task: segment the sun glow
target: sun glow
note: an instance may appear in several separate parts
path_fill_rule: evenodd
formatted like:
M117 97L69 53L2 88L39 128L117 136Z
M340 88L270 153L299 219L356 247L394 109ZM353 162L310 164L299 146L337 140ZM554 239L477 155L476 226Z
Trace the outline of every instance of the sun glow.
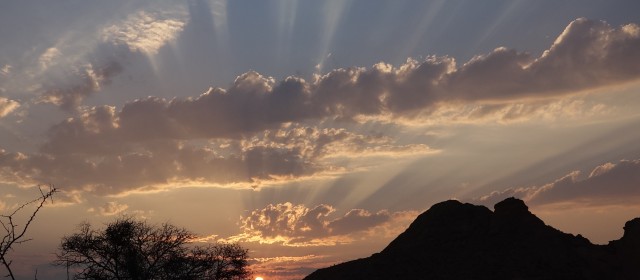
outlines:
M265 280L261 277L256 277L255 280Z

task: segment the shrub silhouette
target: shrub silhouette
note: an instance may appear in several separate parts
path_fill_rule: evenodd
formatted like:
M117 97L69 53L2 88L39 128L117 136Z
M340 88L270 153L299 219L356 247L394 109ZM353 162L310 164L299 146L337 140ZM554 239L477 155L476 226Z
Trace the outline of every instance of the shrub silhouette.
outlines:
M54 264L64 266L75 272L74 279L125 279L129 280L182 279L247 279L250 275L248 268L248 251L236 244L219 244L203 247L188 245L197 237L188 230L166 223L159 226L152 226L143 221L136 220L128 217L123 217L111 222L102 230L95 230L87 223L81 225L78 233L63 237L56 260Z

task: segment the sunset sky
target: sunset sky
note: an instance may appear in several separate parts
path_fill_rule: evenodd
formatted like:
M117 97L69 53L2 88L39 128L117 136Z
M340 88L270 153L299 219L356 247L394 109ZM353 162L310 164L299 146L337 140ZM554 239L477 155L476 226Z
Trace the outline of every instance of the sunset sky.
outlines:
M38 215L28 235L33 239L10 254L16 271L26 279L38 269L38 280L63 279L64 268L49 266L62 236L70 234L85 220L99 227L123 214L146 219L152 223L169 222L196 232L204 242L238 242L250 250L255 275L270 279L299 279L318 268L378 252L432 204L449 199L491 206L505 197L523 198L532 212L552 226L602 244L622 236L624 222L640 214L640 1L476 0L409 1L347 0L326 1L162 0L4 0L0 2L0 212L4 213L38 196L37 184L54 184L60 191Z

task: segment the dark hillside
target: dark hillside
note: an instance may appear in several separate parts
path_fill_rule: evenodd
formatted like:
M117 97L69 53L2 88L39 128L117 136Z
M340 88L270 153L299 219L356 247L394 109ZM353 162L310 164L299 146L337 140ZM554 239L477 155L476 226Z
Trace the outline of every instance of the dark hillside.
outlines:
M309 280L326 279L640 279L640 217L626 223L624 237L605 245L595 245L585 238L565 233L544 224L544 222L528 211L528 207L519 199L509 198L496 204L493 212L485 207L451 200L439 203L417 217L407 230L390 243L384 250L369 257L344 263L318 270L305 278Z

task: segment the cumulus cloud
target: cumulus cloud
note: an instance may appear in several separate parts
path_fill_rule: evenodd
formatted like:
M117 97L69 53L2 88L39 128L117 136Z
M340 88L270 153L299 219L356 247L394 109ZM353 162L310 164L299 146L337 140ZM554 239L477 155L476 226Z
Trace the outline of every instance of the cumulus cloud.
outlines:
M309 82L299 78L291 77L279 82L252 71L239 76L228 89L215 88L195 98L165 100L153 97L134 101L126 105L121 112L123 126L136 131L151 119L164 125L154 134L163 137L228 137L275 127L282 123L327 118L351 119L357 116L391 115L398 117L412 116L417 111L433 111L443 104L461 102L479 102L490 103L520 100L524 98L547 98L638 79L640 71L637 61L640 57L640 28L635 23L615 28L604 22L578 18L568 26L549 49L538 59L527 54L500 47L488 54L478 56L457 68L455 59L448 57L430 57L422 62L410 59L397 68L381 62L370 68L336 69ZM112 31L108 37L136 49L136 41L130 37L146 41L145 37L131 31ZM150 16L142 13L129 21L137 22ZM152 26L135 29L141 32ZM168 40L163 35L159 41Z
M424 144L398 144L395 139L380 133L358 134L345 129L308 127L297 124L290 124L276 130L266 130L261 133L235 139L183 140L163 139L159 137L150 139L133 136L141 131L129 131L122 128L122 124L114 107L100 106L85 110L77 117L68 119L49 129L49 139L41 148L41 153L27 154L4 151L0 152L0 177L5 183L30 184L44 181L64 185L67 189L91 191L106 194L120 194L132 191L152 191L161 189L170 184L256 186L312 176L342 172L345 167L338 162L340 158L376 156L384 157L423 154L433 151ZM152 134L154 122L147 124Z
M0 176L5 183L27 184L37 182L54 182L68 189L91 191L102 194L121 194L130 191L153 191L160 190L169 184L208 185L217 185L237 183L250 183L258 179L265 181L281 178L297 177L312 173L314 169L313 164L303 161L296 152L260 147L255 147L246 151L242 154L221 157L215 151L205 147L196 147L173 141L167 142L159 141L140 148L137 152L133 146L131 151L109 155L89 156L78 154L60 155L40 154L28 155L3 151L0 155Z
M153 191L162 189L169 184L257 186L289 180L339 172L345 167L335 163L336 157L413 155L432 152L427 146L420 144L397 144L394 139L379 133L369 134L357 134L344 129L308 127L292 124L277 130L268 130L256 135L228 140L211 139L206 141L151 139L140 141L121 132L114 107L102 106L84 111L79 117L68 119L52 128L49 141L42 146L40 153L26 154L4 151L0 152L0 177L4 182L21 184L45 181L63 185L68 189L91 191L106 194L122 194L131 191Z
M477 200L488 204L492 204L505 198L513 196L521 198L532 205L539 205L555 203L611 204L635 204L640 196L640 160L622 160L617 163L606 163L596 167L584 179L580 171L574 171L555 181L544 185L519 188L512 188L502 191L496 191Z
M521 102L525 100L558 97L585 90L636 80L640 77L640 41L639 28L635 23L615 28L604 22L579 19L571 23L542 56L534 58L527 54L500 47L488 54L478 56L457 68L454 58L447 57L430 57L422 62L410 59L397 68L381 62L370 68L358 68L336 69L309 82L299 78L290 77L280 82L252 71L240 75L228 89L214 88L195 98L169 100L153 97L136 100L125 105L118 115L120 127L133 137L144 138L228 138L278 127L284 123L329 119L356 119L360 116L385 116L410 118L419 113L426 116L444 106L461 103L495 104ZM524 116L536 110L520 110L512 108L511 112ZM152 122L156 125L152 128L147 125Z
M575 92L632 81L640 78L640 67L637 63L640 51L639 26L631 24L615 28L604 22L579 19L571 23L548 50L538 58L506 48L498 48L489 54L478 56L459 67L451 57L430 57L421 62L411 59L397 67L382 62L371 67L338 69L314 77L311 82L293 76L280 81L253 71L242 74L227 88L213 88L196 97L168 99L149 97L128 102L120 109L109 106L78 109L77 115L52 126L39 153L23 154L4 151L0 154L3 180L9 182L29 182L42 179L57 180L74 189L99 190L107 194L146 189L177 182L212 184L249 183L297 178L343 169L331 159L356 155L396 156L429 152L429 147L420 143L400 144L394 139L384 135L354 133L344 129L319 127L326 122L362 122L378 118L411 120L418 119L423 123L450 121L468 122L486 118L507 122L525 120L533 116L564 115L586 111L596 114L607 109L598 104L587 104L578 99L564 99ZM181 27L179 19L147 13L137 13L115 27L108 27L106 50L96 53L148 52L172 39ZM76 79L61 87L48 86L44 99L68 109L74 108L121 70L117 59L97 55L92 63L72 69ZM50 69L55 69L56 51L47 50L39 59ZM134 31L150 29L171 33L154 41ZM156 18L161 26L148 25L149 17Z
M405 216L406 212L391 213L383 209L375 213L362 209L352 209L345 214L336 218L332 217L336 209L329 205L322 204L311 208L301 205L296 205L289 202L270 204L262 209L257 209L240 218L240 226L243 231L242 234L228 238L231 241L259 242L268 244L279 243L289 246L313 246L334 245L338 243L349 243L359 234L366 234L378 228L387 227L395 220Z

